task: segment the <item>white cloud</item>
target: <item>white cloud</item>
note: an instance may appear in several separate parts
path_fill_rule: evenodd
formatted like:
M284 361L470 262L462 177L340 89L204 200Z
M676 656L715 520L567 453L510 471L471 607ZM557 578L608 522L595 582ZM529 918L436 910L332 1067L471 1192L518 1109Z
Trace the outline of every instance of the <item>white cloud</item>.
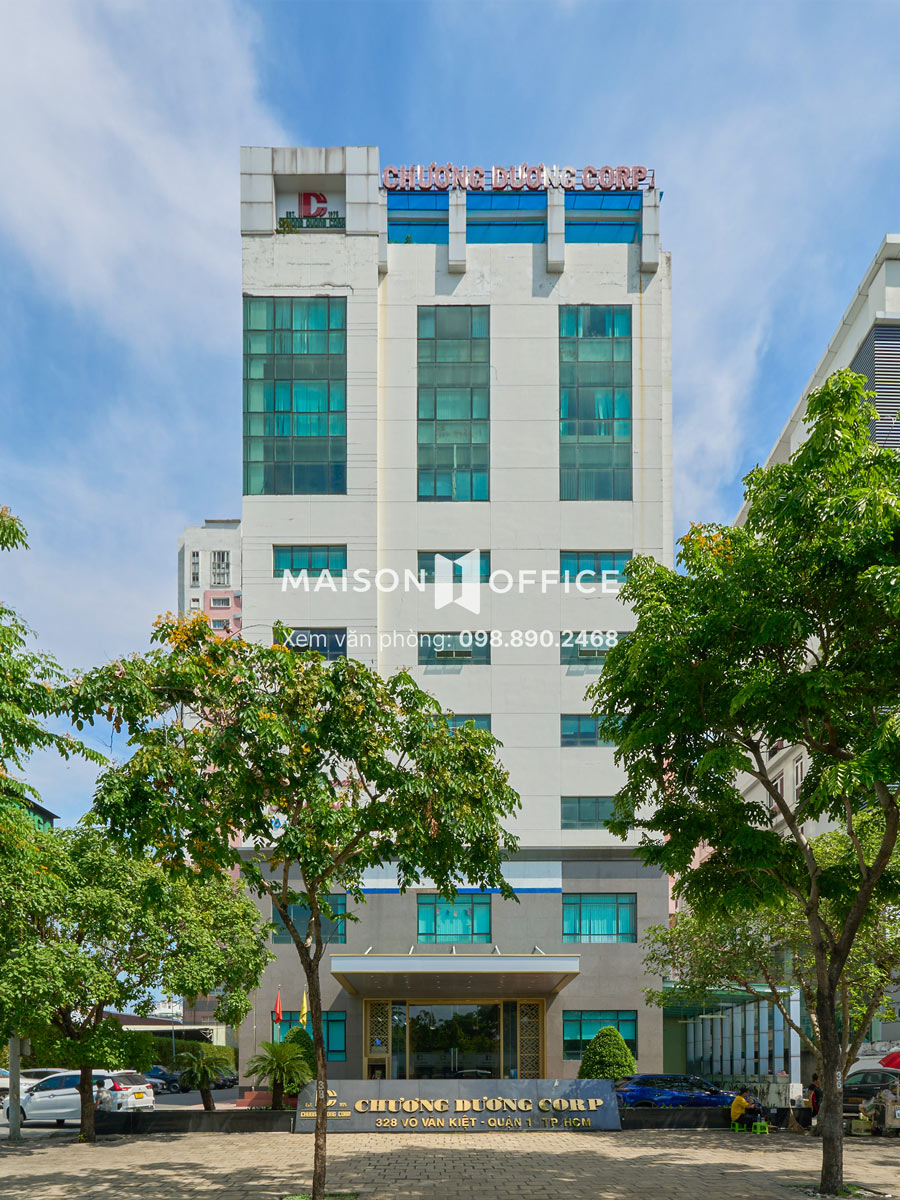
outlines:
M0 225L32 266L39 286L102 319L112 330L151 353L173 339L214 349L233 348L235 298L239 293L239 146L243 140L278 145L284 136L279 123L258 99L254 66L252 20L221 0L190 4L121 2L65 3L31 0L26 4L5 6L0 52L0 108L6 115L3 128L4 186L0 191Z
M282 144L288 138L257 92L254 15L222 0L195 3L31 1L3 7L0 67L4 185L0 192L0 227L19 275L34 279L28 300L54 328L60 396L35 396L32 379L9 373L0 397L6 428L32 403L45 418L31 446L0 441L1 496L27 521L32 549L0 562L3 594L38 632L40 644L70 666L87 666L145 645L154 615L175 605L176 539L185 523L239 512L240 247L239 232L239 148L242 143ZM48 806L71 818L88 805L92 768L37 755L29 769ZM14 299L3 300L9 315L19 338L29 328ZM80 353L78 330L91 330L91 354Z

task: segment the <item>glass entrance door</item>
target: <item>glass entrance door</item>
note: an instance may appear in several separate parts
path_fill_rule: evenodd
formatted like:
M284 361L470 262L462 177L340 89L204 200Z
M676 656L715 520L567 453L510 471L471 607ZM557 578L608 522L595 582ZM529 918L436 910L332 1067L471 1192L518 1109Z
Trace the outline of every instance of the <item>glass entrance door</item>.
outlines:
M409 1061L409 1078L460 1079L499 1078L501 1073L500 1008L498 1003L469 1004L461 1003L423 1003L408 1005Z
M364 1011L363 1077L369 1079L439 1079L540 1078L543 1067L544 1000L531 998L516 1000L451 1001L366 999Z

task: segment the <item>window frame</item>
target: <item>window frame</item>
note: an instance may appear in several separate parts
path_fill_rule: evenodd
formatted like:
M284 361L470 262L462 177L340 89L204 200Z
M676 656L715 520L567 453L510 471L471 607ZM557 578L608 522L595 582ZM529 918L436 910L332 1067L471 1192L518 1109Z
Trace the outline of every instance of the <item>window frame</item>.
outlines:
M609 814L611 818L615 799L611 796L564 795L560 797L560 826L561 830L598 829L604 829L608 827L608 821L600 816L601 804L605 802L610 808ZM582 820L581 813L582 805L586 807L592 803L597 816ZM565 815L566 802L571 810L574 801L578 814L574 819Z
M459 892L453 901L436 893L421 893L417 894L417 917L416 940L419 945L477 945L490 944L492 939L492 911L491 894L484 892ZM441 905L448 906L469 907L469 936L464 936L457 933L443 934L438 931L438 912ZM430 936L427 928L423 930L421 918L430 908L432 929ZM476 910L483 919L486 913L487 932L476 930Z
M637 892L565 892L562 896L562 940L564 944L594 944L601 945L637 943ZM591 906L604 906L613 908L615 916L615 934L599 934L585 933L584 927L587 919L585 910ZM576 930L566 931L567 915L570 923L578 924ZM623 932L623 913L627 915Z
M626 1038L622 1035L634 1057L638 1059L638 1010L563 1010L562 1023L563 1061L580 1061L592 1037L602 1028L613 1027L621 1031L620 1025L634 1025L634 1038ZM567 1023L570 1028L577 1019L580 1034L577 1039L566 1037ZM586 1019L593 1023L598 1021L598 1026L589 1037L585 1037L584 1026ZM577 1053L566 1049L566 1042L579 1041L579 1049Z
M273 578L282 578L286 573L294 577L304 570L309 578L319 577L326 572L333 577L344 577L347 572L347 544L333 543L272 544ZM325 566L312 566L311 561L315 552L324 553L325 559ZM291 566L278 566L279 551L283 556L290 555Z
M417 636L417 665L425 667L444 665L457 665L482 666L491 664L491 645L488 639L482 646L476 638L476 634L483 631L422 631ZM443 640L439 643L434 639L458 639L471 634L470 645L444 644Z
M328 936L324 938L327 944L346 944L347 918L335 920L322 915L322 931L324 935L328 926ZM271 922L275 927L271 939L273 945L293 945L291 935L273 903ZM327 894L324 898L334 912L347 914L347 898L346 893ZM289 905L289 915L300 932L301 926L297 922L303 920L302 913L306 913L308 923L310 909L299 902Z

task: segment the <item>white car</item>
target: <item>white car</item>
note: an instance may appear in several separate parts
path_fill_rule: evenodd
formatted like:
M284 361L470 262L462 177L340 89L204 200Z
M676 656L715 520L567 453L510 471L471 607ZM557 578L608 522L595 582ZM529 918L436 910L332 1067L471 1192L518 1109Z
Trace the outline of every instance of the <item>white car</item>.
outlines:
M79 1090L80 1072L52 1074L23 1088L21 1107L23 1121L55 1121L58 1126L63 1126L66 1120L80 1120L81 1100ZM132 1072L96 1072L92 1073L95 1096L101 1083L109 1091L112 1101L112 1111L154 1110L155 1106L154 1093L142 1075ZM8 1120L9 1104L8 1096L3 1110Z

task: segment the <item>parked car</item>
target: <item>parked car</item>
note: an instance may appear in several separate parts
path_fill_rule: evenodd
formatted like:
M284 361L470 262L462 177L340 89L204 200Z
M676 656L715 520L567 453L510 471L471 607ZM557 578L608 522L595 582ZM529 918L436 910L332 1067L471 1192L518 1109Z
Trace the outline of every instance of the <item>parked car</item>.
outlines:
M857 1114L860 1102L867 1101L878 1094L885 1088L896 1089L900 1083L900 1069L880 1067L863 1070L852 1069L844 1081L843 1098L843 1110L845 1114Z
M213 1088L220 1089L236 1087L238 1083L238 1077L237 1073L230 1070L225 1070L217 1068L215 1073L217 1081L213 1084Z
M637 1074L616 1081L616 1093L618 1105L637 1108L662 1107L723 1107L730 1106L735 1096L735 1092L725 1091L700 1077L674 1074L657 1075Z
M154 1091L176 1093L188 1090L181 1087L179 1071L171 1071L159 1065L154 1065L144 1073L148 1083Z
M48 1075L28 1086L21 1098L21 1121L37 1121L54 1120L58 1126L63 1126L66 1120L80 1120L81 1099L79 1089L80 1071ZM152 1111L156 1105L153 1092L142 1075L132 1072L93 1072L94 1092L102 1083L112 1095L114 1111L129 1111L137 1109ZM8 1097L4 1105L4 1113L8 1121L10 1107Z

